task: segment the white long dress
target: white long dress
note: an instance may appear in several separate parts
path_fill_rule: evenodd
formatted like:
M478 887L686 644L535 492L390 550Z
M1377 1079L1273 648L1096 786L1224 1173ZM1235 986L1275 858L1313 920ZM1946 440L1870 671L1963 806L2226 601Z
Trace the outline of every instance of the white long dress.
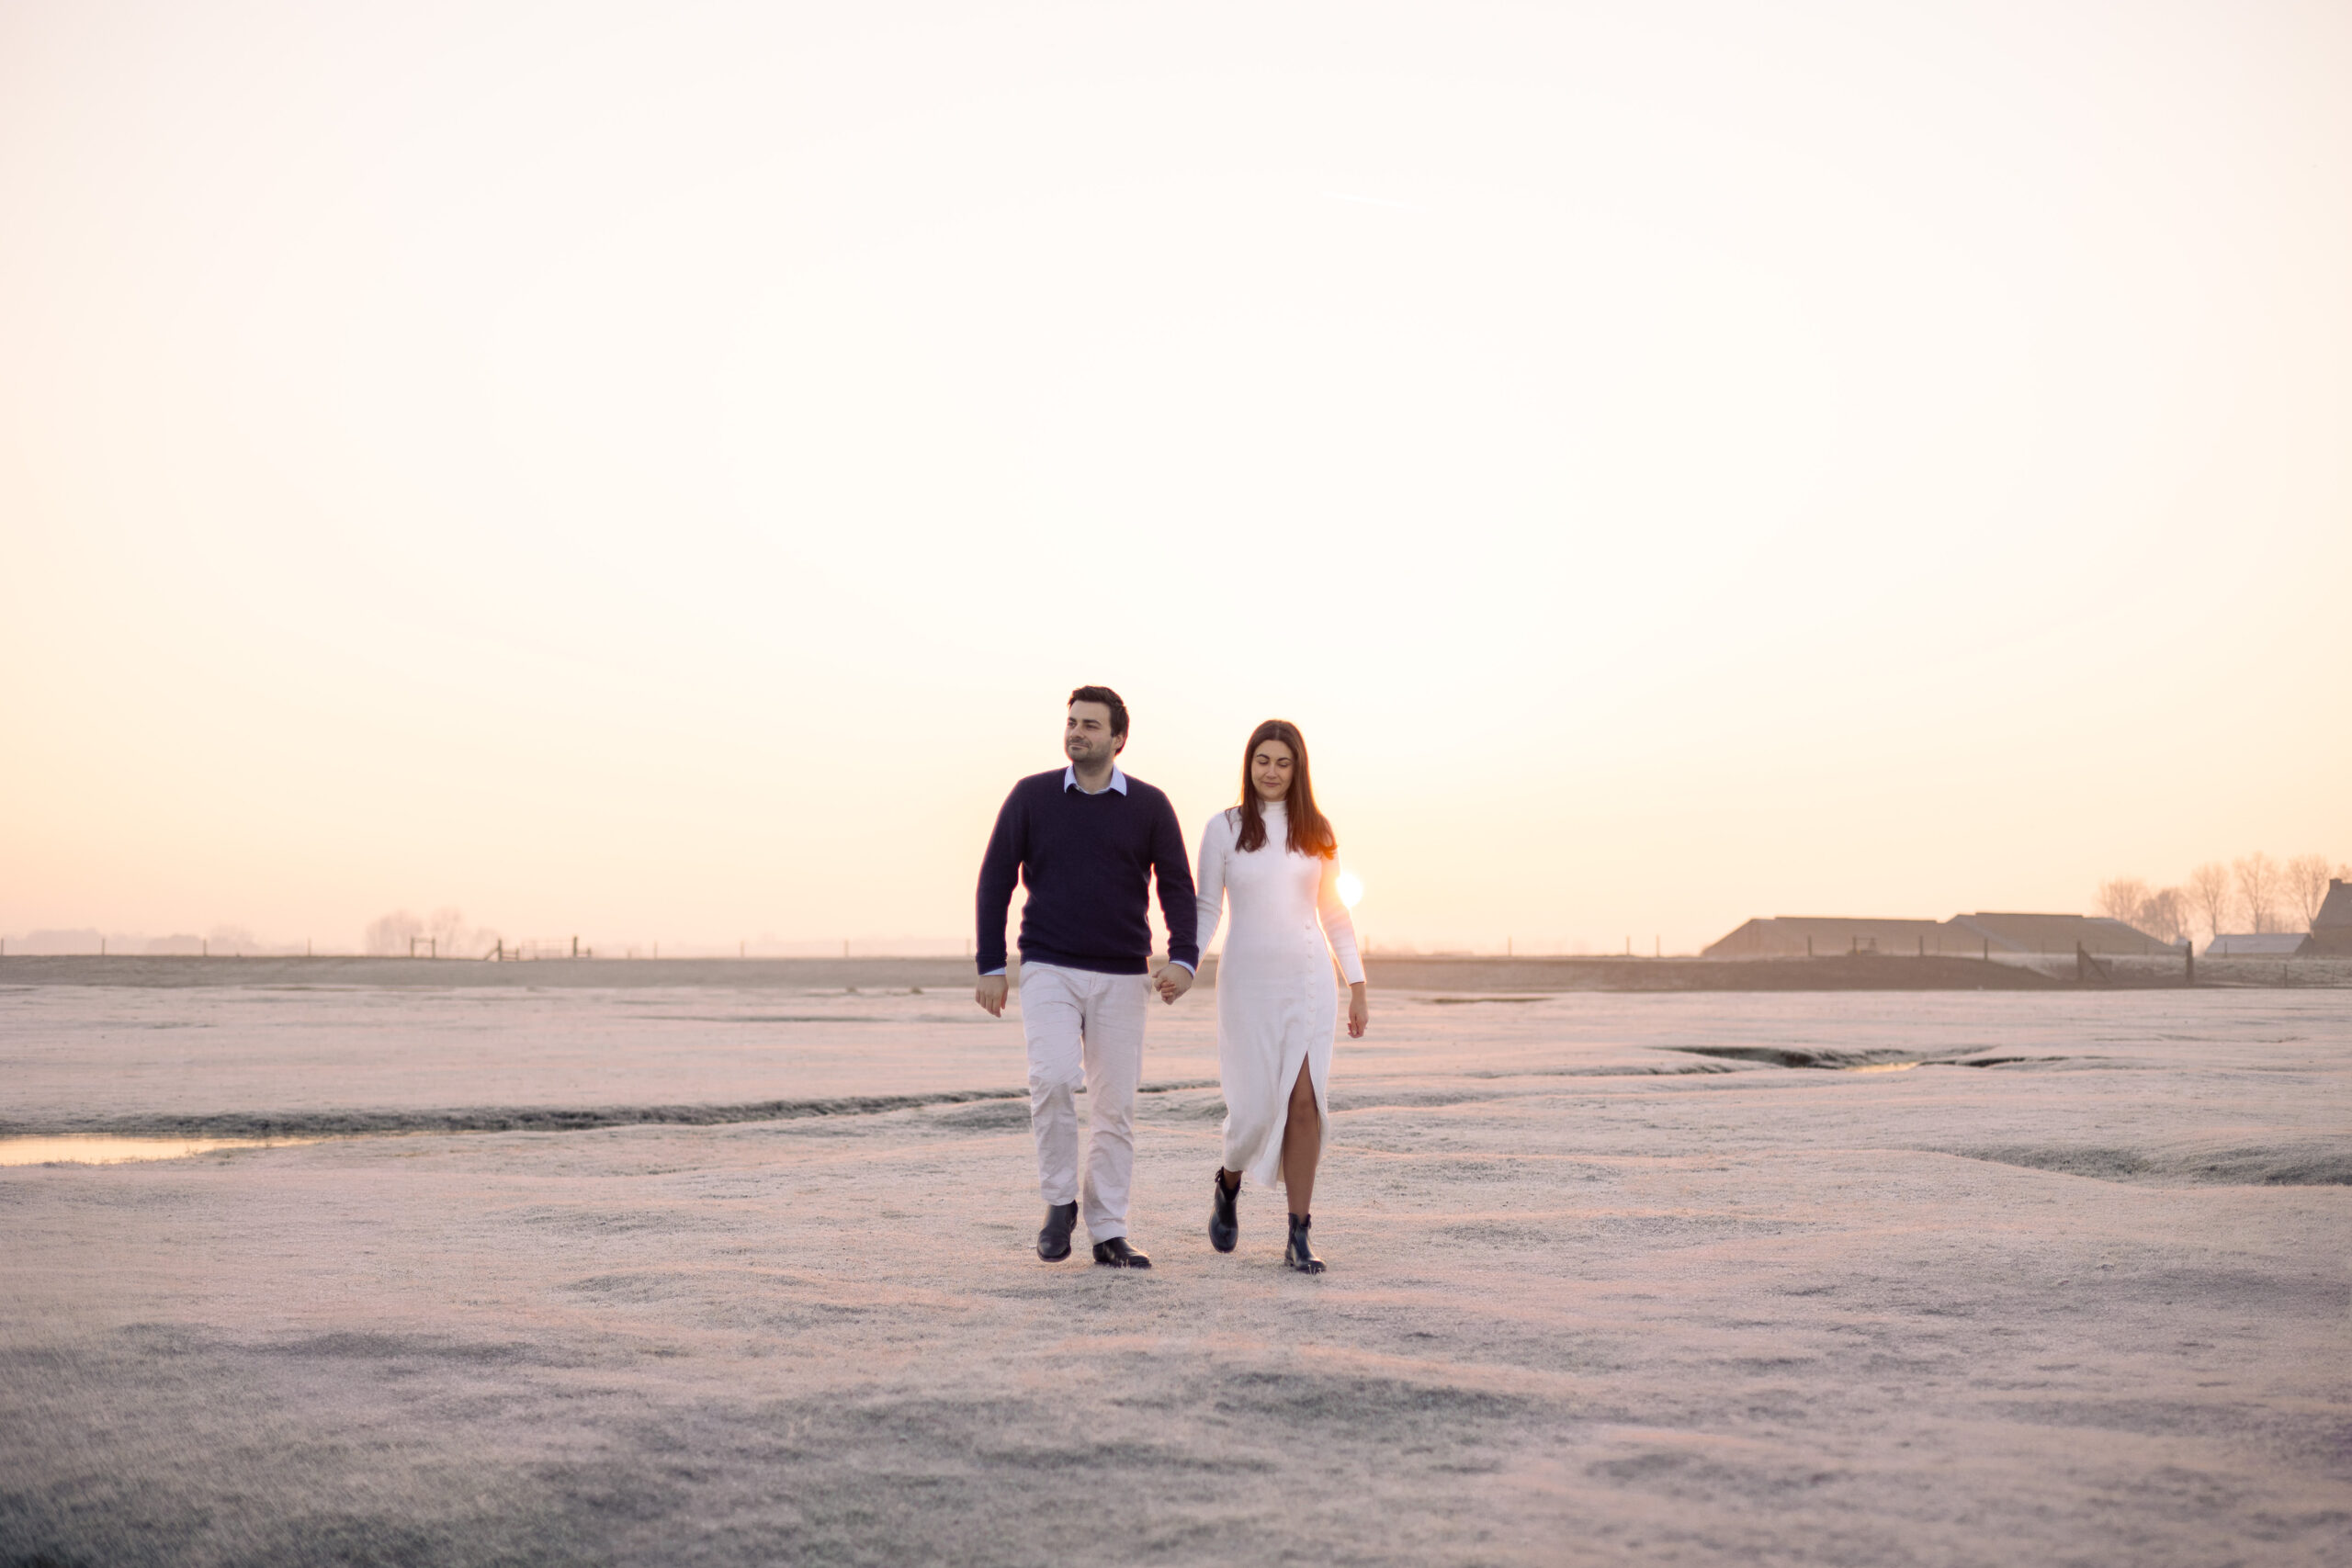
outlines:
M1238 852L1239 808L1221 812L1205 825L1196 860L1200 943L1205 951L1229 902L1231 916L1216 982L1220 1072L1227 1108L1223 1165L1261 1189L1277 1186L1290 1094L1304 1063L1309 1073L1326 1139L1329 1128L1328 1084L1339 1010L1331 959L1351 985L1365 978L1352 925L1336 887L1337 862L1289 851L1286 815L1279 804L1264 807L1266 843L1256 852Z

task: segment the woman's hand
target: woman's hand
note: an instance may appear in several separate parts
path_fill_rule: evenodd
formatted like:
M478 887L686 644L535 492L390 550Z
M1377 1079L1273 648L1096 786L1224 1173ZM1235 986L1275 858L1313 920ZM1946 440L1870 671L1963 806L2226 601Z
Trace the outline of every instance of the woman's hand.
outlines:
M1362 1038L1368 1029L1369 1012L1366 982L1355 982L1350 987L1348 1028L1351 1038Z

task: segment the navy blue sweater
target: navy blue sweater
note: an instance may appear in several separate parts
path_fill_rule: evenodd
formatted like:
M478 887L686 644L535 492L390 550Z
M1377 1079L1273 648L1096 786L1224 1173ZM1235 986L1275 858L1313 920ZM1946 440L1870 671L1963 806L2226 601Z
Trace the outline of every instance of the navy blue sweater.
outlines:
M978 891L978 966L982 975L1006 966L1005 925L1016 881L1028 887L1019 943L1023 961L1109 974L1145 974L1149 958L1148 880L1155 873L1172 959L1198 965L1196 896L1177 818L1164 793L1128 775L1125 794L1109 788L1091 795L1065 785L1065 769L1019 780L1001 808L981 868Z

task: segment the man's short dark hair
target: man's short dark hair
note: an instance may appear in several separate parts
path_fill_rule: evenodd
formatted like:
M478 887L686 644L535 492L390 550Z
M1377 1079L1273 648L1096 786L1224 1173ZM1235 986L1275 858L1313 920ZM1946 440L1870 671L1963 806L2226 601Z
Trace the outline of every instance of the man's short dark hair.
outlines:
M1074 690L1068 700L1070 705L1085 702L1105 705L1110 712L1112 732L1114 738L1125 738L1128 732L1129 721L1127 710L1123 701L1114 691L1105 686L1083 685Z

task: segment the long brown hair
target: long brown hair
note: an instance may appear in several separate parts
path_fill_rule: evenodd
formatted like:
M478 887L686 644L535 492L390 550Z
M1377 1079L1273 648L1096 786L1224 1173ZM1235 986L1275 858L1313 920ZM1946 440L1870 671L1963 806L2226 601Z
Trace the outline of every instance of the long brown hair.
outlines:
M1267 838L1261 803L1251 777L1251 761L1262 742L1278 739L1289 748L1295 763L1294 776L1284 801L1287 819L1287 849L1301 854L1329 859L1336 855L1336 836L1329 824L1315 806L1306 748L1297 726L1284 719L1269 719L1254 728L1245 750L1242 769L1239 831L1235 848L1244 853L1264 847Z

